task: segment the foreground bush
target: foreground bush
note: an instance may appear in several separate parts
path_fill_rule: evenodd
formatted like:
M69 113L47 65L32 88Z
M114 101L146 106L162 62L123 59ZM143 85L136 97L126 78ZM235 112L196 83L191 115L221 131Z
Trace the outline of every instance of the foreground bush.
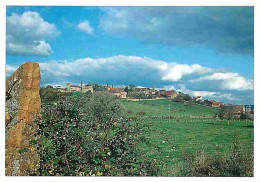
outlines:
M76 97L63 99L55 103L51 103L43 108L42 118L39 122L40 133L39 145L38 149L41 157L40 171L41 175L67 175L90 176L101 176L105 175L114 176L147 176L160 175L159 170L155 162L149 160L140 155L140 151L138 147L138 143L146 141L144 136L148 130L145 129L149 126L144 122L136 122L129 120L123 118L123 109L120 102L106 92L97 92L90 96L83 95Z
M237 142L235 142L232 147L230 153L225 153L221 156L215 156L213 157L208 155L203 151L198 152L194 155L195 154L186 154L184 158L185 164L187 164L182 167L181 174L183 176L219 176L230 177L253 176L253 156L250 154L245 154L241 152L241 149Z

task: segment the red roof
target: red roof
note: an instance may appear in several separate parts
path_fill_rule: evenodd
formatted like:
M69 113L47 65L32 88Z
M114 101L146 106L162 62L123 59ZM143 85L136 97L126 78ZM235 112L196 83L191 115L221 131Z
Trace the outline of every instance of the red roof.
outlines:
M124 88L114 87L110 87L112 88L109 88L111 92L124 92Z
M221 102L213 102L212 104L213 108L215 106L220 106L224 104Z
M171 90L173 91L165 91L161 93L161 94L169 96L175 93L175 91Z

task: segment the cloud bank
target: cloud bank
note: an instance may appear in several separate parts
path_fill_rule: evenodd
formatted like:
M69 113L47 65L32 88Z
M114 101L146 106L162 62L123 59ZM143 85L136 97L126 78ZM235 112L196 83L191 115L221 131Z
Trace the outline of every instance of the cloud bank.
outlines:
M42 18L38 12L27 11L20 15L13 12L11 16L7 16L7 25L6 46L6 50L7 54L12 55L30 55L45 56L49 56L52 52L51 46L47 41L55 38L59 36L60 32L55 25L47 22Z
M111 34L135 37L143 41L151 43L159 43L186 47L200 45L209 48L211 48L223 53L231 53L248 54L253 55L254 45L254 7L109 7L107 8L102 8L105 14L101 20L100 24L104 31Z
M44 63L40 63L42 78L41 84L44 86L51 84L55 85L60 84L65 86L67 82L78 84L82 79L84 83L95 83L104 84L125 85L134 84L134 85L170 89L175 89L194 96L201 96L208 98L229 102L246 103L253 103L253 80L244 77L238 73L226 72L222 68L222 70L212 68L204 67L198 64L189 65L152 59L147 57L143 57L119 55L106 58L97 58L99 59L88 58L72 60L51 61ZM6 69L9 74L15 69L11 65L7 65Z

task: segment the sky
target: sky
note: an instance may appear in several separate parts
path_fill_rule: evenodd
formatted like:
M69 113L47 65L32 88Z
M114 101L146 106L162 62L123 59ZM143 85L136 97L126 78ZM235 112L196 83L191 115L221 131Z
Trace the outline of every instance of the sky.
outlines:
M159 89L174 89L195 96L202 96L206 99L213 99L227 103L246 104L254 104L253 78L254 74L254 7L57 7L51 7L47 6L41 7L8 6L6 18L6 77L10 76L19 66L27 61L39 62L41 71L41 87L49 84L65 86L67 82L79 84L81 80L86 83L113 84L119 86L133 85L147 87L155 87Z

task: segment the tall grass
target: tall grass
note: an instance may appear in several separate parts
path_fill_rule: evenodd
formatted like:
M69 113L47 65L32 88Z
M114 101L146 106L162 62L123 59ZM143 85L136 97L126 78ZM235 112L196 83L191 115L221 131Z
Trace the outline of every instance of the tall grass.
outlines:
M181 176L205 176L210 177L210 176L214 177L221 176L230 177L234 177L253 176L253 151L250 153L243 153L240 146L239 142L235 142L231 147L231 151L227 153L227 152L222 155L212 156L206 154L204 150L191 154L185 154L184 159L184 164L181 170Z

